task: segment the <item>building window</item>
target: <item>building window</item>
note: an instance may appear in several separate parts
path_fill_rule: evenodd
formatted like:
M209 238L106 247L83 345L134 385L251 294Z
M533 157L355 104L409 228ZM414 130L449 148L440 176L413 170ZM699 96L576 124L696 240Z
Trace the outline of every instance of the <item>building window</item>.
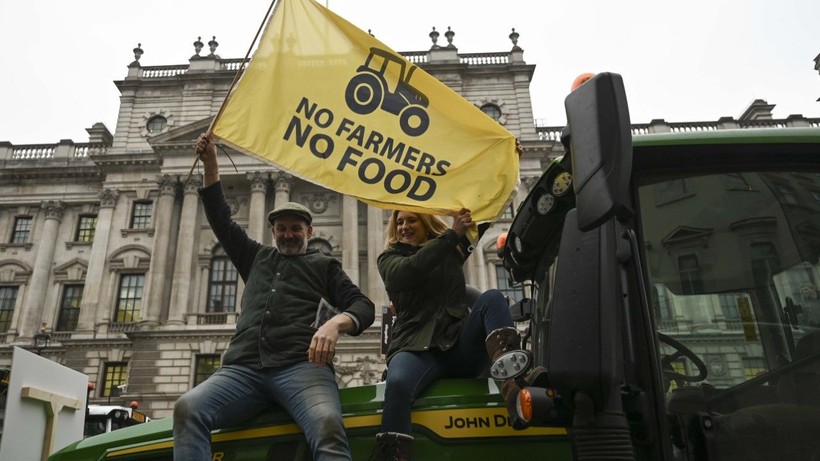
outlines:
M97 221L97 215L81 215L79 218L77 230L75 237L75 241L80 242L93 242L94 235Z
M681 284L681 292L685 295L690 295L703 293L702 275L698 260L696 255L686 255L678 257L678 267Z
M671 371L672 371L681 375L689 375L686 364L682 359L677 359L670 363ZM682 380L678 379L676 380L674 379L670 381L670 386L667 392L671 391L678 388L686 387L686 383Z
M757 286L770 286L772 277L780 271L780 259L777 250L773 244L769 242L755 242L750 245L750 258L753 280Z
M4 333L8 332L11 326L12 318L14 311L18 290L18 286L0 286L0 333Z
M495 104L488 103L481 106L480 110L490 117L495 120L499 120L501 118L502 114L500 107Z
M212 261L212 268L210 272L209 290L208 303L206 311L210 313L235 312L238 274L236 269L227 256L215 256Z
M139 201L134 203L131 219L131 229L145 229L150 228L151 223L152 205L152 201Z
M194 379L194 386L198 385L203 382L215 372L220 367L221 363L220 355L216 354L201 354L196 356Z
M156 134L160 133L164 130L167 125L167 118L158 115L150 118L146 125L147 131L152 134Z
M738 299L741 298L741 294L737 293L730 293L728 294L720 294L719 298L722 314L726 322L728 329L740 329L742 325L738 304Z
M15 244L23 244L28 242L33 222L32 217L15 217L14 227L11 238L10 243Z
M500 219L505 220L512 220L514 217L514 211L513 206L511 203L505 210Z
M81 304L81 300L84 286L77 283L77 285L64 285L62 300L60 307L57 325L57 331L74 331L77 326Z
M656 322L659 329L667 329L673 327L675 319L669 300L666 287L662 284L654 284L651 293Z
M144 282L145 274L124 274L121 278L118 296L114 318L114 323L129 323L138 322L141 318L141 302L143 294Z
M120 393L118 387L127 383L128 374L127 371L127 362L106 362L104 368L103 383L100 397L105 397L118 396Z
M654 186L656 205L661 205L681 199L689 196L694 195L689 189L685 179L677 179L675 180L665 181Z
M496 276L498 289L508 298L514 301L519 301L525 297L523 287L520 283L514 287L507 271L502 265L496 265Z
M745 357L741 360L743 361L744 375L747 380L754 378L763 373L767 371L762 357Z

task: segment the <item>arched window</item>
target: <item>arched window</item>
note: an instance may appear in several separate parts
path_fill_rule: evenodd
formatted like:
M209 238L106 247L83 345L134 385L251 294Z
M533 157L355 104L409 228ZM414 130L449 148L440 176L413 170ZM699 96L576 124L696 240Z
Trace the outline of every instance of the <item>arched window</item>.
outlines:
M502 112L499 106L491 103L483 104L480 109L486 114L495 120L499 120L502 116Z
M146 125L147 131L152 134L159 134L164 130L167 125L167 120L164 116L158 115L150 118Z

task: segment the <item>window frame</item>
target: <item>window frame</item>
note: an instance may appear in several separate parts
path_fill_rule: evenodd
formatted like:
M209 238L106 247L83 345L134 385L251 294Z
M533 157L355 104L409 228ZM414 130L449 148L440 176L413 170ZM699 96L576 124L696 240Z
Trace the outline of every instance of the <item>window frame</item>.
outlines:
M502 264L495 264L496 276L496 283L497 289L509 299L516 301L519 301L525 297L524 285L521 283L514 285L510 285L510 275ZM502 273L504 277L501 277Z
M2 285L0 288L0 333L7 333L11 327L16 304L19 293L19 286L15 285ZM13 296L3 296L4 291L5 292L13 293Z
M168 126L168 119L161 115L154 115L147 120L145 127L147 132L153 135L162 133ZM158 121L160 125L159 129L153 129L152 126Z
M193 383L192 388L203 382L215 372L221 365L221 354L196 354L194 358ZM208 366L211 372L207 372L200 367Z
M10 244L16 244L21 245L30 243L33 226L33 216L22 215L15 217L13 226L9 241ZM25 229L20 229L20 223L27 222L28 224ZM21 235L24 236L21 240Z
M78 215L77 226L74 237L74 242L80 242L93 243L97 222L98 215L89 213ZM90 218L93 224L89 227L84 227L84 222Z
M120 276L112 320L113 323L135 323L141 321L141 308L145 286L145 273L123 273ZM139 297L133 297L123 298L123 288L132 289L139 291ZM124 282L131 277L141 277L141 284L124 287ZM123 301L133 301L133 305L127 307L127 309L123 309ZM125 321L125 315L130 312L133 318L129 321Z
M100 397L113 397L112 391L117 386L128 383L128 361L112 361L110 362L105 362L102 370L100 392ZM115 382L114 378L118 378Z
M235 312L238 289L238 281L239 277L238 272L228 256L216 255L212 259L211 264L211 268L208 279L208 294L206 300L206 313L220 313ZM216 310L212 301L217 298L221 300L221 310ZM232 288L232 294L226 294L225 290ZM224 301L232 298L234 301L229 304ZM217 274L223 274L222 278L216 279ZM233 274L233 281L228 277ZM219 293L213 292L218 289ZM219 268L216 266L224 266Z
M150 229L152 225L153 209L153 200L137 200L133 202L130 218L129 229ZM137 212L143 210L147 208L147 213Z
M77 326L81 309L81 303L84 290L84 284L64 284L62 288L62 292L57 319L57 326L55 331L75 331ZM79 289L78 296L75 292ZM73 303L77 307L72 307ZM68 314L73 312L73 316Z

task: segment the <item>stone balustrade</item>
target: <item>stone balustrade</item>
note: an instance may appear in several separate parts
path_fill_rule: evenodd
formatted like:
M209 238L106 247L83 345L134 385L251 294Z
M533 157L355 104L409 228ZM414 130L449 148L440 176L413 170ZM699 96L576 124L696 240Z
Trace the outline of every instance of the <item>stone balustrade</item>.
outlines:
M510 53L504 52L493 52L489 53L478 53L460 54L459 59L460 63L474 66L485 65L492 65L507 64L511 62Z
M141 68L141 78L157 78L172 77L186 73L188 69L189 65L168 65L164 66L153 66Z
M185 323L191 325L235 325L239 314L238 312L212 312L210 313L187 313L185 316Z
M489 53L476 53L458 54L458 61L469 66L500 65L508 64L514 61L511 52L491 52ZM134 74L128 77L143 78L170 78L185 74L192 68L187 64L174 65L133 67ZM399 52L403 57L413 64L420 65L431 63L436 60L432 56L437 50L419 51ZM219 59L213 69L220 71L236 71L243 68L243 59ZM317 60L314 64L318 66L324 64L325 60ZM453 50L441 48L441 51L451 51ZM247 62L244 67L248 66Z
M48 160L64 158L75 159L80 159L87 158L91 155L104 154L108 150L108 145L97 143L74 143L70 140L63 140L59 143L51 144L37 144L15 145L8 143L0 143L0 161L6 160L10 161L21 162Z
M790 127L820 127L820 118L806 118L801 115L792 115L784 119L762 119L748 120L734 119L730 117L723 117L717 121L683 122L667 122L661 119L652 120L650 123L632 124L632 135L637 136L655 133L673 132L672 133L713 131L731 129L785 128ZM563 126L543 126L539 125L540 120L534 120L539 140L546 141L559 142Z
M426 64L428 61L428 51L417 51L415 52L401 52L400 54L406 59L410 62L417 65L422 64Z

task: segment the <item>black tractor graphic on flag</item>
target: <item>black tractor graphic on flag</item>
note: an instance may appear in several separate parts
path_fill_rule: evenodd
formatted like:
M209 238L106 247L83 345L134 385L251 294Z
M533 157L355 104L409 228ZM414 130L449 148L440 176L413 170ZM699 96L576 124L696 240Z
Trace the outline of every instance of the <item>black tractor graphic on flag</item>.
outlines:
M366 115L371 113L380 107L385 111L399 116L400 127L404 133L410 136L418 136L424 133L429 125L429 117L425 109L429 104L428 98L418 90L410 85L409 81L417 67L411 64L407 70L407 62L402 58L384 50L372 47L364 65L358 67L357 73L348 83L345 93L345 99L348 107L357 114ZM388 83L386 75L388 68L398 70L398 81Z

